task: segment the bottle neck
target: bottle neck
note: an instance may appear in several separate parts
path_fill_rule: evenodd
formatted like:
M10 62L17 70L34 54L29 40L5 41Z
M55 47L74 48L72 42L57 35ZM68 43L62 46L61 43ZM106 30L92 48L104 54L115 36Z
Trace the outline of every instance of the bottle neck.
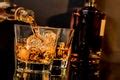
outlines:
M85 6L93 7L97 7L96 6L95 2L96 4L95 0L88 0L85 2Z

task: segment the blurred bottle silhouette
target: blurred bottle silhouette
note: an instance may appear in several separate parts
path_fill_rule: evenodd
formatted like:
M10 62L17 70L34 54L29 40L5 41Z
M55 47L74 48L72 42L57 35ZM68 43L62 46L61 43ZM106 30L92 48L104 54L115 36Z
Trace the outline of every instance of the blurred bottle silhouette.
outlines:
M76 8L74 12L73 10L73 17L71 19L71 28L75 29L73 40L72 47L72 56L71 63L72 61L71 66L75 66L76 66L77 72L75 72L71 70L73 73L78 74L75 77L77 77L76 80L80 79L83 80L93 80L93 78L91 78L91 74L90 73L91 69L90 67L91 63L89 63L90 57L90 55L94 55L93 54L97 55L99 53L100 56L102 53L102 41L104 34L105 24L106 20L105 19L106 17L104 13L100 11L96 8L95 0L88 0L87 2L86 0L85 6L79 10L77 9ZM74 78L74 75L73 77L71 78ZM93 74L94 76L94 71ZM73 68L75 67L71 67ZM75 63L77 64L74 64Z

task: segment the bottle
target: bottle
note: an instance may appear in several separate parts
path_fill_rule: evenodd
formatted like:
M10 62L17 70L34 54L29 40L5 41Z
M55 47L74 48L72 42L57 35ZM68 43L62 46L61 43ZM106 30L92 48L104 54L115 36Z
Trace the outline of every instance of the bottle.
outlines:
M82 26L86 27L85 33L86 31L86 33L84 37L86 42L87 42L88 53L84 53L84 52L82 53L83 55L80 54L80 57L81 55L83 61L82 65L83 69L82 67L83 71L81 73L83 77L83 80L94 80L98 79L96 80L100 79L100 71L101 73L100 68L101 56L103 52L102 48L104 36L105 27L106 19L106 15L101 11L96 8L95 0L89 0L87 4L84 8L81 9L80 13L81 17L80 15L79 27L84 27ZM100 62L96 64L93 62L98 62L98 61ZM87 75L87 77L84 76ZM97 72L97 76L96 74Z
M81 15L80 18L80 22L79 26L82 26L84 23L87 28L86 31L86 39L88 42L88 47L92 49L94 51L98 51L101 47L101 39L102 41L101 36L104 36L105 22L105 14L97 9L96 7L96 3L95 0L90 0L86 3L85 7L84 7L81 9L80 14Z
M77 51L78 47L79 44L77 42L79 41L77 40L79 39L75 38L79 36L78 32L79 34L79 25L78 27L80 12L79 14L80 9L79 8L75 8L72 13L71 21L70 28L75 30L74 33L72 45L72 53L77 53L78 49Z
M74 8L72 12L70 26L71 29L74 29L74 34L72 44L72 49L71 53L72 51L70 63L70 67L69 70L70 68L69 73L69 79L67 80L78 80L78 63L79 65L78 57L78 53L79 47L78 49L79 46L78 41L79 43L79 38L78 40L79 34L78 35L79 31L78 27L79 28L78 26L79 20L80 13L79 15L80 8Z
M95 0L88 0L87 2L86 0L85 6L78 12L79 14L77 21L77 25L76 22L76 16L74 16L74 23L71 23L75 25L72 26L75 31L74 34L72 45L72 54L77 54L77 58L76 60L78 61L74 61L74 63L78 62L76 66L77 68L77 75L78 73L77 77L78 78L82 80L93 80L90 76L90 70L89 57L91 53L97 54L97 53L102 51L102 40L104 35L105 23L106 22L105 18L106 18L104 13L100 11L96 8ZM74 74L73 77L74 79ZM79 79L75 79L77 80Z

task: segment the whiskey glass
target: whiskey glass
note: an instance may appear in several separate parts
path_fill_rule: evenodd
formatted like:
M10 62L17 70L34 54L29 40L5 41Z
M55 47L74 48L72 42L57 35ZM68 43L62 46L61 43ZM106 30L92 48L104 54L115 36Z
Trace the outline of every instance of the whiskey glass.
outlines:
M61 32L59 37L58 40L56 49L56 53L55 57L52 62L51 75L51 80L67 80L68 79L69 67L70 58L71 52L71 46L74 30L73 29L65 28L61 28Z
M16 62L14 78L16 80L50 80L50 69L52 61L55 56L57 43L60 33L61 29L59 28L55 28L39 26L32 27L29 25L17 25L16 23L15 28L15 64Z

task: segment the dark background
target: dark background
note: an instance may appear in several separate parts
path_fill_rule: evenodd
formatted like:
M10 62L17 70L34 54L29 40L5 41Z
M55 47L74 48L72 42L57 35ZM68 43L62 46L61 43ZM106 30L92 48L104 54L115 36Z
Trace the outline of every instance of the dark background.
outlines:
M35 13L36 20L38 23L38 24L42 25L46 25L48 21L49 18L54 17L63 16L70 11L71 8L75 7L79 7L83 5L83 0L23 0L25 1L18 0L14 0L14 3L19 4L17 5L23 6L27 8L32 9Z
M120 78L118 74L120 74L119 66L120 64L120 35L119 37L120 31L120 0L97 0L97 8L106 13L107 17L107 22L105 31L104 46L104 55L103 60L107 63L103 66L109 65L107 67L111 69L108 72L110 75L109 80L120 80ZM23 0L13 0L11 1L17 4L17 5L22 6L29 9L33 10L35 13L36 22L40 25L49 26L47 25L51 26L58 27L56 26L65 27L69 27L70 14L69 14L72 8L77 7L83 7L84 0ZM107 72L107 68L106 71ZM3 0L0 0L1 1Z

